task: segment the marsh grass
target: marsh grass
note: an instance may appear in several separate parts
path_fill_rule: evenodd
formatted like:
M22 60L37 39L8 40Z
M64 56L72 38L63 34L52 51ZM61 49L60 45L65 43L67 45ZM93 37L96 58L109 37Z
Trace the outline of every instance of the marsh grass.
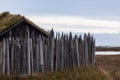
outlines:
M90 66L88 67L74 68L64 69L60 71L53 72L43 73L36 75L32 76L32 75L21 77L17 75L18 76L2 76L1 75L0 80L107 80L107 79L103 73L95 66Z
M96 57L96 61L97 65L98 65L104 69L105 71L106 69L106 71L113 79L114 80L120 80L120 55L97 55Z

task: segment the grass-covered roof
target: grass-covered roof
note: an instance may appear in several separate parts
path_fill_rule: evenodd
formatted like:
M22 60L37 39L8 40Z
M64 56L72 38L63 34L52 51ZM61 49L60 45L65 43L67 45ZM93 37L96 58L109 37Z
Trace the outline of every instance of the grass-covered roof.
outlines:
M19 15L13 14L8 13L10 12L2 12L4 13L0 13L0 33L4 32L6 30L10 27L23 19L24 17Z
M42 32L46 35L48 35L48 32L47 32L41 28L30 21L27 19L23 17L25 16L22 16L18 14L19 15L13 14L8 13L10 12L2 12L4 13L0 13L0 34L4 32L5 31L19 22L23 20L27 22L33 26L37 29Z

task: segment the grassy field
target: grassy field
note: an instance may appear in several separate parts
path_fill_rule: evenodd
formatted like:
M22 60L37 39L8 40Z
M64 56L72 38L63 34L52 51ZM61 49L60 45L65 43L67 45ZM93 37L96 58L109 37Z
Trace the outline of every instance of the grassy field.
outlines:
M106 76L95 66L91 66L89 67L76 68L72 69L73 68L69 69L66 69L59 71L48 73L41 74L34 76L28 76L24 77L16 76L2 76L1 75L0 80L107 80Z
M97 55L96 58L96 62L99 67L103 69L101 70L104 70L107 74L107 75L111 77L111 80L120 80L120 55Z

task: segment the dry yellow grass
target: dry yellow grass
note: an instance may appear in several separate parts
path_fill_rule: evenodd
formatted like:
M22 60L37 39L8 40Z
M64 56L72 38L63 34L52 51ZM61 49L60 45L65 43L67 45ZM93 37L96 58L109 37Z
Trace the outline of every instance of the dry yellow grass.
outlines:
M96 57L96 61L97 65L103 69L111 76L112 80L120 80L120 55L97 55Z
M44 73L34 76L28 76L24 77L16 76L2 76L1 75L0 80L107 80L107 79L103 73L95 66L90 66L88 67L76 68L62 69L64 70L54 72Z

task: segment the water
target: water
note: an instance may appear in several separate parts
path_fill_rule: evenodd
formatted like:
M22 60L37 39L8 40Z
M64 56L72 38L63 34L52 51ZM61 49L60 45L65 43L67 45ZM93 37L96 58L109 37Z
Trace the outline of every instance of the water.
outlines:
M95 54L98 55L116 55L120 54L120 51L96 51Z

